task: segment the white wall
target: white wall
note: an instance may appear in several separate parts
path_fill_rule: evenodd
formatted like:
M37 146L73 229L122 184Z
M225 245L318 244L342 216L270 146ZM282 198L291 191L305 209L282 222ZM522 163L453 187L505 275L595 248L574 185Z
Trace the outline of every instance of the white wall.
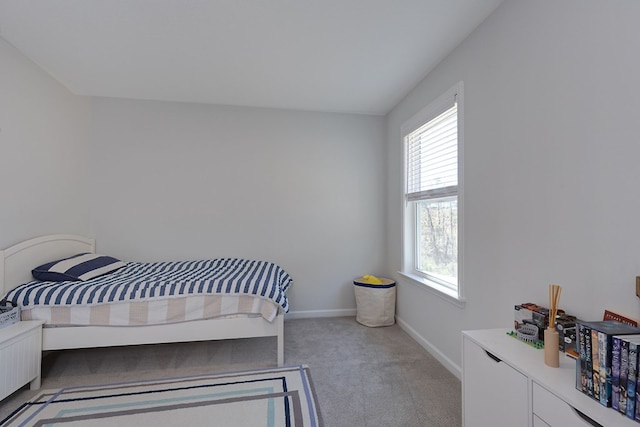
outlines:
M283 266L293 277L295 283L290 292L292 310L296 312L320 310L327 314L349 313L355 306L351 282L353 278L366 273L379 274L385 254L385 177L384 117L300 112L277 110L97 98L93 100L92 145L92 228L100 251L135 260L191 259L229 256L269 259Z
M460 364L460 331L464 329L511 326L513 304L529 301L545 304L549 282L563 285L562 307L583 318L597 319L605 308L639 319L639 301L634 292L634 277L640 273L640 255L634 238L640 234L639 218L640 146L635 135L640 88L640 29L636 23L640 5L636 0L596 1L508 0L383 120L379 117L105 99L90 100L74 96L0 38L0 178L4 184L0 218L0 248L40 233L71 232L95 235L99 250L132 259L166 259L221 256L272 258L292 273L296 282L291 292L293 311L341 312L354 308L351 278L364 273L387 274L398 279L398 319L455 371ZM465 83L465 283L467 306L462 310L401 280L395 272L400 269L402 196L400 125L459 80Z
M0 176L2 201L0 208L0 249L36 235L67 232L87 234L89 230L88 164L89 159L88 140L88 128L90 113L90 101L74 95L7 43L4 39L0 38Z
M598 320L607 308L634 318L640 318L640 300L635 295L635 276L640 274L640 182L638 120L640 93L640 35L640 1L624 0L610 2L574 0L550 1L507 0L388 115L388 270L394 274L401 266L402 175L400 125L461 79L465 85L465 172L464 275L467 304L462 310L407 283L398 276L398 317L426 346L433 346L450 368L459 369L461 357L460 330L512 326L514 305L525 301L547 305L548 283L562 284L561 307L584 319Z

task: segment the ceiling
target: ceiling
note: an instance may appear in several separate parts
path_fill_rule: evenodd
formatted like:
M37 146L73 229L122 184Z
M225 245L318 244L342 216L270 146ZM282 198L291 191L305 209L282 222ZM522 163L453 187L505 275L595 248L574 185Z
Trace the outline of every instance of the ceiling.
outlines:
M45 70L74 93L83 95L275 108L382 115L387 113L500 4L503 0L0 0L0 36Z

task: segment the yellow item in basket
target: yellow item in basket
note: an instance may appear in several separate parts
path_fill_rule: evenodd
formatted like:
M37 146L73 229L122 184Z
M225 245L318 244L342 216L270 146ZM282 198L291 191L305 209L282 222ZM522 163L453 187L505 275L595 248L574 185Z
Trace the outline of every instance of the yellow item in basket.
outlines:
M362 279L362 283L369 284L378 285L383 284L383 281L377 277L372 275L364 275Z

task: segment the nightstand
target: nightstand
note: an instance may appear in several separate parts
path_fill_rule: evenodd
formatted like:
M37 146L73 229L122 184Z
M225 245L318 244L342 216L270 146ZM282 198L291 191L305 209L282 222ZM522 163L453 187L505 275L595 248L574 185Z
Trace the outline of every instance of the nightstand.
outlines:
M41 378L42 328L43 321L21 321L0 329L0 401L29 382L31 390L40 388Z

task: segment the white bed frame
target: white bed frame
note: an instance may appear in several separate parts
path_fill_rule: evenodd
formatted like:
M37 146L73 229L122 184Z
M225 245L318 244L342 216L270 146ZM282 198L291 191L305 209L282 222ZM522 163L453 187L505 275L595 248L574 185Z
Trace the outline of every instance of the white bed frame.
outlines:
M258 316L254 317L243 316L228 318L220 318L171 324L140 326L83 326L43 328L43 350L53 350L147 344L198 341L275 336L277 340L277 366L284 366L284 315L281 309L273 322L269 322ZM31 269L44 263L83 252L95 253L95 239L76 235L58 234L33 238L10 247L0 252L0 289L2 296L18 285L32 281Z

